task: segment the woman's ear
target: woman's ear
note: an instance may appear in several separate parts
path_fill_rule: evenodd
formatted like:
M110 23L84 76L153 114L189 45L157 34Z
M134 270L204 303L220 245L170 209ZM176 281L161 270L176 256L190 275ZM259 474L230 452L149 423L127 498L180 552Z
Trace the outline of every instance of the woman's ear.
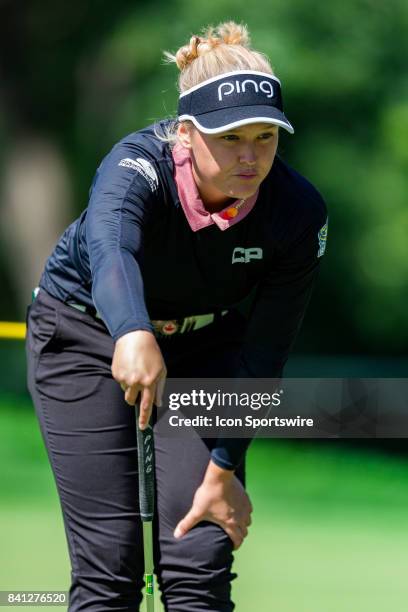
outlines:
M178 125L177 129L177 133L180 144L186 148L192 149L191 148L191 129L188 123L189 122L182 122Z

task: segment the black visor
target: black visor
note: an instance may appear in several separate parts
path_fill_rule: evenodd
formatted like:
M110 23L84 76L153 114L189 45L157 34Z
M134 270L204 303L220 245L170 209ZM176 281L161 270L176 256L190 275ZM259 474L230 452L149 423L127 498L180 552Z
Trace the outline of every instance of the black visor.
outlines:
M289 132L294 134L294 129L284 114L283 109L280 81L275 77L269 74L255 71L236 71L223 74L203 82L181 94L179 99L178 114L179 121L190 120L201 131L205 133L219 133L248 124L257 123L268 123L280 126Z

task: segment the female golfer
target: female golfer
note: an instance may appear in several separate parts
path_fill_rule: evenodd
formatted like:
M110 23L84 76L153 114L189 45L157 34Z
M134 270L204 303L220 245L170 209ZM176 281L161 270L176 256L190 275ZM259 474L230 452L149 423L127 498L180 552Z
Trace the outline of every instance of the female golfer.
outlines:
M160 122L123 138L103 160L93 181L88 208L66 230L46 264L35 299L28 312L28 381L59 493L72 566L69 611L138 610L143 580L143 550L137 494L138 482L134 403L141 399L140 427L147 426L153 407L161 405L165 377L279 377L302 321L325 244L326 205L314 187L276 155L280 128L294 132L283 111L281 86L266 57L250 48L246 28L228 22L181 47L173 58L181 72L178 119ZM244 458L247 440L174 440L156 436L157 516L155 520L155 565L165 609L171 612L231 611L232 553L247 535L252 507L244 488Z

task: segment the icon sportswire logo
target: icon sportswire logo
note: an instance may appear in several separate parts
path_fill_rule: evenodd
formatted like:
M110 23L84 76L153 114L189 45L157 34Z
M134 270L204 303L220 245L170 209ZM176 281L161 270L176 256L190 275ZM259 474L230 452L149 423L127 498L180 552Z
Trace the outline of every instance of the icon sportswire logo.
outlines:
M134 170L142 175L147 181L152 191L156 190L158 186L158 177L156 172L152 164L148 161L142 158L138 158L135 160L131 158L124 158L119 162L118 166L126 167Z
M245 79L242 83L238 80L234 81L228 81L219 85L218 90L218 97L219 101L222 101L223 97L229 95L233 93L238 93L238 94L246 92L247 85L252 86L255 93L259 93L259 91L265 94L267 98L272 98L274 95L274 90L273 85L269 81L263 80L258 84L255 80L249 79Z
M245 248L241 247L236 247L233 252L232 257L232 264L237 263L248 263L252 260L258 260L263 258L263 252L262 248L258 247Z

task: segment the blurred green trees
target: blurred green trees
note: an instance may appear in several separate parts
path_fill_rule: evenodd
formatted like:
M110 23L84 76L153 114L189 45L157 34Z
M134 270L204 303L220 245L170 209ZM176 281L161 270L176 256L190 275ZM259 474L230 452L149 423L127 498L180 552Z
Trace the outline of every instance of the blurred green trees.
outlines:
M2 54L4 85L0 133L6 146L18 130L34 129L52 133L63 149L71 173L74 194L73 217L86 205L88 188L97 164L119 137L157 119L174 113L177 103L176 68L162 63L162 50L175 50L205 25L231 19L248 23L254 47L267 54L283 84L285 110L296 131L294 136L281 134L280 155L315 184L328 203L330 216L328 245L320 278L298 347L313 352L340 353L403 354L408 340L408 206L408 75L405 64L408 53L408 4L403 0L333 0L329 5L316 0L258 0L256 4L234 0L129 2L125 0L113 5L97 0L84 0L80 3L54 3L34 0L25 15L8 2L2 4L9 20L2 20L3 40L15 53ZM0 316L11 318L13 304L2 301ZM11 286L12 281L3 260L1 277L3 286Z

